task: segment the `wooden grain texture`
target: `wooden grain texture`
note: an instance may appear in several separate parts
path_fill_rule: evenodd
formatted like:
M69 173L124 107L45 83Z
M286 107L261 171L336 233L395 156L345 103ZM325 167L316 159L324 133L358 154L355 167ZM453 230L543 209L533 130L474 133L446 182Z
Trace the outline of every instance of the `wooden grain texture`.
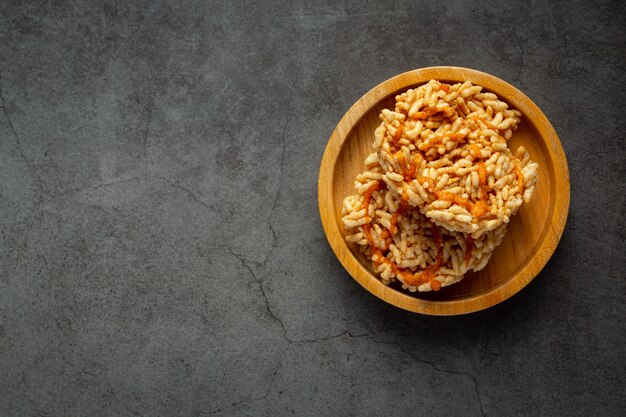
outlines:
M459 315L485 309L505 300L521 290L541 271L555 250L565 227L569 205L570 193L569 175L566 158L557 134L543 113L528 97L511 85L491 75L470 69L454 67L431 67L403 73L378 85L355 103L342 118L331 135L321 162L318 186L318 200L322 223L329 242L338 259L352 277L369 291L381 299L398 307L415 312L434 315ZM345 234L341 220L342 199L353 192L353 185L356 175L364 169L363 159L370 153L374 131L380 123L378 116L382 108L393 108L395 95L429 81L431 79L454 83L469 80L496 94L504 101L522 113L522 122L508 144L512 150L523 144L529 152L531 159L539 163L537 185L531 202L523 205L511 221L502 244L497 248L488 264L482 271L467 273L462 281L437 292L421 293L410 293L393 286L385 286L375 275L370 262L344 239Z

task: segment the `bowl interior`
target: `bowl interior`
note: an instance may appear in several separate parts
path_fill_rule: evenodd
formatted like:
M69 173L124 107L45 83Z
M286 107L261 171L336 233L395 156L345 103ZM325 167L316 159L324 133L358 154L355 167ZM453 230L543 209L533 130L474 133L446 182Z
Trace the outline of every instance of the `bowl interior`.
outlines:
M550 227L550 218L555 209L555 183L554 170L547 143L530 115L510 97L505 96L501 91L483 90L491 91L498 95L500 99L522 112L522 122L509 142L509 147L513 152L521 145L525 146L532 160L539 163L538 179L531 203L523 205L508 225L506 235L501 244L494 252L487 266L481 271L467 273L461 282L444 288L437 292L411 293L404 291L397 285L396 290L416 298L437 302L469 299L486 294L508 283L533 259ZM383 108L393 108L395 101L395 95L423 83L418 83L393 91L367 111L348 133L335 162L332 184L334 219L343 237L345 233L341 220L341 212L343 199L354 192L354 181L357 174L363 171L364 167L363 161L372 151L371 145L375 130L380 124L379 114ZM363 256L354 245L347 244L352 254L362 266L375 276L370 261ZM453 79L441 80L454 83L461 81Z

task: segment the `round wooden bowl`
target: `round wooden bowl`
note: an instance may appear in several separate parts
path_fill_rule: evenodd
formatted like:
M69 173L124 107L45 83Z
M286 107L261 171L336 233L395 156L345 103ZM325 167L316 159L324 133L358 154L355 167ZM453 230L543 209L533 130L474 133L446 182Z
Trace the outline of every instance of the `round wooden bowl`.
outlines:
M541 110L523 93L503 80L479 71L455 67L430 67L403 73L380 84L366 94L353 105L339 122L329 140L321 162L318 187L318 200L322 223L329 243L340 262L355 280L380 299L403 309L428 315L458 315L486 309L514 295L530 282L546 264L556 248L564 229L569 208L570 186L567 161L557 134ZM469 80L494 94L522 113L522 122L508 144L513 153L520 144L526 146L532 160L539 163L538 179L532 200L529 204L523 204L508 226L505 238L483 270L467 273L462 281L436 292L410 293L398 287L384 285L376 276L369 261L344 239L345 233L341 219L342 200L354 191L355 176L364 169L363 159L370 153L375 129L380 125L379 114L383 108L393 109L396 95L425 83L431 79L453 83Z

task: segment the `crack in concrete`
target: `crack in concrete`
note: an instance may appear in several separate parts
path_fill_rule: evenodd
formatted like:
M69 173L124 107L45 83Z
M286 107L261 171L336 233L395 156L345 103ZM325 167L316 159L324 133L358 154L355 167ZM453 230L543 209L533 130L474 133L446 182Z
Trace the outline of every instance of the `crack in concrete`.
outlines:
M95 191L101 188L105 188L125 183L133 182L141 179L141 177L134 177L126 179L99 184L95 186L88 189L87 190L88 191ZM81 191L85 191L85 190L81 190Z
M207 411L200 411L201 414L206 415L212 415L229 410L243 404L253 403L254 402L263 400L267 398L271 392L274 385L275 380L279 370L282 366L282 361L285 354L289 346L288 344L282 351L279 357L278 362L272 373L271 379L267 389L264 394L260 396L242 400L233 403L229 406L225 407L220 407L213 410Z
M526 66L526 49L524 45L524 40L520 36L518 32L516 27L514 31L514 39L515 39L520 52L518 65L516 79L523 88L528 91L532 92L543 99L553 104L558 104L534 90L529 87L522 79L522 73Z
M0 101L2 105L2 109L10 129L14 137L18 151L21 157L26 165L31 176L37 184L38 194L37 200L34 205L34 211L29 222L27 222L21 249L17 257L16 262L19 263L28 245L28 237L35 223L35 219L39 216L43 198L43 186L41 178L36 172L31 163L26 156L19 136L7 112L2 86L2 71L0 71Z
M485 340L483 347L483 351L480 360L480 364L482 368L482 364L487 353L487 350L489 342L489 339L486 335Z
M251 276L258 285L265 304L266 310L269 316L275 321L279 324L282 330L283 336L288 343L293 343L293 340L289 337L284 323L280 317L272 311L271 305L266 293L263 283L263 281L257 274L254 270L247 262L243 257L236 253L232 247L228 247L228 249L233 256L238 259L242 266L248 270Z
M517 31L517 26L514 31L514 38L516 42L519 49L519 61L517 70L516 79L519 83L525 90L533 93L544 100L555 105L559 105L555 101L539 93L525 84L521 77L522 77L522 73L526 66L526 49L524 45L524 40L522 39Z
M216 209L201 198L198 193L182 185L173 182L165 177L157 176L151 176L143 175L99 184L89 188L67 190L58 195L62 196L70 193L79 192L92 192L102 188L105 188L127 183L144 180L158 180L164 182L169 186L183 191L190 196L192 200L214 213L216 213Z
M295 344L316 343L321 341L325 341L341 337L346 335L350 337L365 337L365 334L353 335L349 330L345 330L338 334L310 339L294 339L289 336L285 325L281 318L274 312L268 297L264 286L264 282L255 271L248 263L244 257L235 252L233 248L229 246L221 246L220 248L227 248L230 253L238 260L243 267L247 269L250 275L258 285L262 296L263 297L266 310L269 316L280 325L284 339L290 344Z
M370 340L374 343L397 347L403 353L419 364L426 365L439 372L451 375L455 375L467 378L472 382L481 415L486 417L478 382L476 376L468 372L443 368L434 362L423 359L417 356L407 349L400 343L396 341L387 341L376 339L372 335L367 333L353 335L348 329L338 334L312 339L302 339L298 340L285 337L288 343L279 356L278 362L273 372L268 388L263 395L235 402L226 407L220 407L210 411L202 412L200 414L212 415L229 410L243 404L246 404L266 399L271 392L276 380L276 376L282 365L283 357L291 345L295 344L314 343L331 340L344 337L351 339L361 338ZM257 279L249 266L245 264L244 260L229 247L229 251L250 271L256 281Z
M373 338L370 334L365 333L361 334L352 334L349 330L345 330L340 333L333 335L325 336L317 338L309 339L300 339L292 341L292 343L297 344L318 343L316 342L326 341L339 338L346 336L349 338Z
M168 179L164 177L156 176L151 177L146 178L152 178L160 180L167 183L170 186L184 191L196 202L209 210L214 213L216 212L215 208L201 199L198 195L199 194L188 188L179 184L177 184Z
M279 356L278 362L272 373L271 379L267 389L263 395L235 402L227 407L222 407L206 412L201 412L201 414L212 415L229 410L243 404L247 404L266 399L270 394L274 386L277 374L281 367L284 356L287 351L292 344L309 343L315 343L321 341L326 341L346 336L350 338L371 337L367 334L355 335L346 330L339 334L315 339L291 340L287 339L289 343L285 347L282 351ZM232 252L232 248L229 248L232 254L241 260L236 253Z
M267 398L273 387L276 377L277 374L279 370L282 366L282 362L284 355L287 350L289 346L290 345L287 345L280 354L278 362L272 374L272 377L268 386L268 388L262 398L263 399Z
M311 343L316 340L296 340L291 338L288 333L284 322L274 310L267 294L263 279L244 256L237 253L232 246L222 246L222 248L227 248L231 255L235 257L244 268L248 271L250 276L258 286L259 290L263 299L266 311L269 317L279 325L281 330L282 336L287 343L281 354L277 365L273 373L267 390L262 396L241 401L232 404L226 408L221 407L207 412L202 412L202 414L211 415L227 410L242 404L265 399L270 393L274 385L277 373L282 365L282 359L285 353L291 344L298 343ZM279 169L279 176L277 189L269 212L266 220L268 227L272 234L272 246L259 265L262 270L266 267L267 263L278 244L278 237L277 232L272 223L272 218L278 205L280 198L283 184L286 147L286 130L290 121L289 116L287 116L281 132L281 155ZM298 81L300 69L298 69L292 83L287 108L291 106L296 85ZM326 339L342 336L345 332L341 333L343 334L331 336Z
M281 154L278 186L274 200L266 221L273 237L273 244L263 262L263 267L265 267L267 262L277 245L278 240L277 237L277 233L272 224L272 218L278 204L280 198L283 182L286 147L286 140L285 136L287 127L290 121L289 115L287 115L282 129L281 136L282 147ZM298 68L291 86L290 94L288 99L287 108L291 108L291 106L296 85L299 79L300 68Z
M89 376L92 377L96 377L99 375L95 373L87 370L85 366L80 366L72 362L65 357L61 354L60 353L59 358L63 363L64 363L75 370L80 374L84 374ZM98 364L97 364L95 365L102 366ZM57 320L59 319L54 319Z
M517 31L517 26L514 32L514 38L517 44L519 51L519 61L517 70L516 79L522 87L526 90L531 92L545 100L553 104L559 104L532 89L522 80L522 73L526 67L526 49L524 45L524 40L522 39Z
M470 374L469 372L446 369L441 367L434 362L426 360L416 356L401 344L395 341L390 342L378 340L372 337L370 339L376 343L388 345L393 345L399 348L404 353L410 357L416 362L427 365L437 371L452 375L464 376L468 378L472 381L477 398L478 403L481 414L484 417L486 416L484 410L478 382L475 375Z
M144 176L136 176L134 177L126 178L98 184L90 187L82 188L78 188L68 189L57 194L57 196L61 197L71 193L92 192L97 190L101 188L104 188L126 183L132 182L148 178Z

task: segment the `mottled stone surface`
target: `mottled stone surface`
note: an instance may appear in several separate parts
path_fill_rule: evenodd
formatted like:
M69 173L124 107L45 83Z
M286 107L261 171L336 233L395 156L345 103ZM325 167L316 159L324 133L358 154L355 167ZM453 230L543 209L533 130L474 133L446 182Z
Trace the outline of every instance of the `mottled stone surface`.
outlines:
M623 2L385 2L311 1L219 2L187 1L1 1L0 9L0 415L5 416L260 416L382 415L473 416L619 416L626 410L625 166L626 14ZM405 70L441 64L465 66L493 73L522 89L542 108L560 134L569 162L572 186L571 208L566 231L556 253L538 278L515 297L489 310L463 317L441 318L414 315L379 302L346 274L327 244L318 215L316 183L321 155L331 131L352 102L378 83Z

